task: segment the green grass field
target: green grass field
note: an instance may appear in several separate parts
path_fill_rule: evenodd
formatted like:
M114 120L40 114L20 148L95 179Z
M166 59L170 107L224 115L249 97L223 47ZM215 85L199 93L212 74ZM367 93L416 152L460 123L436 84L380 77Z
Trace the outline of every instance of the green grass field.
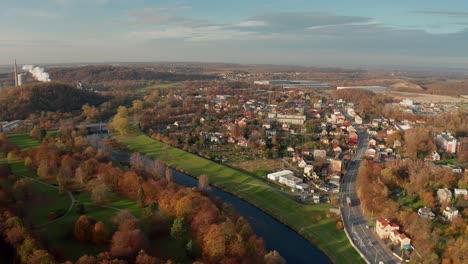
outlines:
M164 89L176 87L181 85L181 83L177 82L173 82L175 83L165 83L155 84L144 87L140 89L139 90L140 93L145 93L155 89Z
M336 232L334 219L325 219L319 222L312 221L313 216L319 214L323 217L330 206L301 205L288 196L277 191L262 181L239 171L216 163L152 139L134 127L131 135L124 137L115 137L121 142L131 149L142 153L150 158L162 160L172 167L195 176L207 175L211 183L255 205L289 226L320 248L336 263L365 263L350 244L344 232Z
M23 150L25 150L31 148L39 147L40 143L37 141L35 141L31 140L28 133L19 133L17 134L11 134L7 135L8 138L11 143L19 147Z
M39 147L40 143L39 141L35 141L30 139L29 133L17 133L15 134L7 134L7 137L11 143L21 148L21 150L26 150L30 148L34 148ZM48 136L57 137L59 132L57 131L48 131Z
M110 233L112 233L116 230L116 226L112 222L112 218L122 210L128 210L137 218L141 218L141 211L136 202L113 193L111 200L104 205L96 205L92 204L91 195L87 192L82 192L73 194L74 198L77 202L73 203L68 193L59 193L57 187L34 181L32 186L34 190L35 196L25 205L27 209L25 217L25 221L31 223L34 227L33 231L39 238L42 243L48 245L54 254L58 253L66 259L71 260L75 260L84 254L95 255L108 250L108 246L85 245L78 242L74 237L74 225L79 216L77 212L78 201L83 203L85 208L85 214L91 217L95 220L104 222ZM164 237L152 242L150 251L157 253L157 256L173 259L178 261L178 263L191 263L187 255L180 252L185 252L184 246L171 238ZM24 149L38 147L39 143L30 139L28 134L14 134L8 137L13 143ZM15 162L10 163L13 173L20 177L26 177L42 181L35 173L28 170L24 165L20 159ZM60 211L65 212L69 210L71 204L71 210L68 214L56 221L52 222L48 221L48 213ZM0 158L0 164L8 162L6 158ZM168 221L172 221L172 218L168 217Z

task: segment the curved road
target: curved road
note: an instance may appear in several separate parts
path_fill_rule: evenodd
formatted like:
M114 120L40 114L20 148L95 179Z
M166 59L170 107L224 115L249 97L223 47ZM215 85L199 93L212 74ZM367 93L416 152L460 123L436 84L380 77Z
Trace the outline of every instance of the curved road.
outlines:
M376 263L395 264L400 262L392 253L388 247L377 236L374 229L369 227L370 226L361 208L357 194L355 181L358 173L360 162L368 147L369 141L369 135L363 131L345 111L341 109L341 111L348 121L356 128L359 139L359 144L355 154L348 167L347 172L343 179L341 186L341 194L340 198L341 210L344 226L352 243L362 255L367 263ZM351 201L351 206L347 207L346 197L350 197Z

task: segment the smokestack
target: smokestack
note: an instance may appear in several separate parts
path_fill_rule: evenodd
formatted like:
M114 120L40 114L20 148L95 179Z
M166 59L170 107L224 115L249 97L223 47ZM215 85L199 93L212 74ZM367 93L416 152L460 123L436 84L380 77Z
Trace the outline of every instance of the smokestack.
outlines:
M16 58L15 60L14 68L15 82L15 87L18 87L18 76L17 67Z

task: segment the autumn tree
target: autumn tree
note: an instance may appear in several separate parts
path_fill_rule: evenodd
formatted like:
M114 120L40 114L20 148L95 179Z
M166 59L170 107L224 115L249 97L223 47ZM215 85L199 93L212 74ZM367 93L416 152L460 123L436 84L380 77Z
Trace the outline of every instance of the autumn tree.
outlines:
M92 233L94 225L93 225L92 221L89 217L85 215L81 215L75 223L74 231L75 235L75 238L82 243L87 243L91 241L92 239Z
M94 226L92 234L92 240L95 244L100 245L106 245L109 240L109 233L105 225L102 221L98 221Z
M156 258L152 256L147 254L144 250L140 250L140 251L137 256L135 260L135 264L155 264L160 262L156 259Z
M41 137L40 130L38 127L34 126L30 132L29 137L33 140L39 141L40 135Z
M225 255L226 251L225 239L218 225L212 224L209 229L203 240L203 254L211 261L215 262L220 259Z
M142 208L146 206L146 197L144 189L141 186L138 192L138 204L140 208Z
M32 237L28 236L23 240L23 241L18 250L18 253L21 259L21 262L24 263L30 263L29 260L29 259L33 252L38 247L37 243Z
M117 113L114 117L110 124L110 128L115 131L122 135L127 135L130 130L129 120L128 109L124 106L119 106L118 109Z
M170 167L166 167L165 173L165 177L167 181L168 182L172 182L173 180L173 176L172 171Z
M93 203L97 204L101 204L109 201L111 197L112 193L110 187L109 188L106 184L100 183L96 183L93 181L94 182L90 182L91 186L91 196Z
M141 100L133 100L132 103L132 110L136 113L138 113L142 111L144 106L144 102Z
M434 144L433 139L431 135L431 130L427 128L418 127L406 131L404 135L404 139L406 148L406 154L409 158L416 159L422 159L428 156L430 152L435 150L436 148Z
M179 240L183 240L187 237L188 233L188 229L187 224L184 218L176 218L173 223L173 224L171 228L171 236L175 239Z
M51 264L55 264L56 262L49 252L46 251L41 249L35 249L29 258L29 262L27 263L32 263Z
M85 256L82 256L77 260L75 264L98 264L98 261L96 257L87 255L83 255Z
M209 179L206 175L202 175L198 177L198 189L203 192L208 192L210 188L209 185Z
M115 257L129 259L134 259L139 251L146 248L147 244L146 238L141 230L135 225L133 219L122 223L119 227L118 231L116 231L112 237L111 245L110 254Z
M120 225L125 222L129 220L136 220L136 218L130 211L126 210L121 210L123 211L119 211L112 219L112 222L117 225Z

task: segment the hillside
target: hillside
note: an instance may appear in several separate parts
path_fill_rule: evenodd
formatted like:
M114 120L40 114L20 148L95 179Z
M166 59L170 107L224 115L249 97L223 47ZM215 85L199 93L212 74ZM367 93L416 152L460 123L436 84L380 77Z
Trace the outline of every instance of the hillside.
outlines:
M54 82L50 83L34 83L15 88L0 90L0 120L26 119L31 113L43 111L62 112L68 112L80 109L84 104L97 105L105 101L104 97L96 93L83 90L76 89L68 85Z
M120 80L156 80L176 82L192 80L204 80L215 79L215 76L198 74L183 74L159 71L153 68L133 67L98 66L84 66L86 67L70 68L52 68L48 69L52 80L70 83L73 83L77 81L81 81L87 83L93 83L106 82Z
M423 92L424 90L422 87L414 83L409 82L405 81L406 82L399 82L392 85L390 87L392 91L413 92Z

